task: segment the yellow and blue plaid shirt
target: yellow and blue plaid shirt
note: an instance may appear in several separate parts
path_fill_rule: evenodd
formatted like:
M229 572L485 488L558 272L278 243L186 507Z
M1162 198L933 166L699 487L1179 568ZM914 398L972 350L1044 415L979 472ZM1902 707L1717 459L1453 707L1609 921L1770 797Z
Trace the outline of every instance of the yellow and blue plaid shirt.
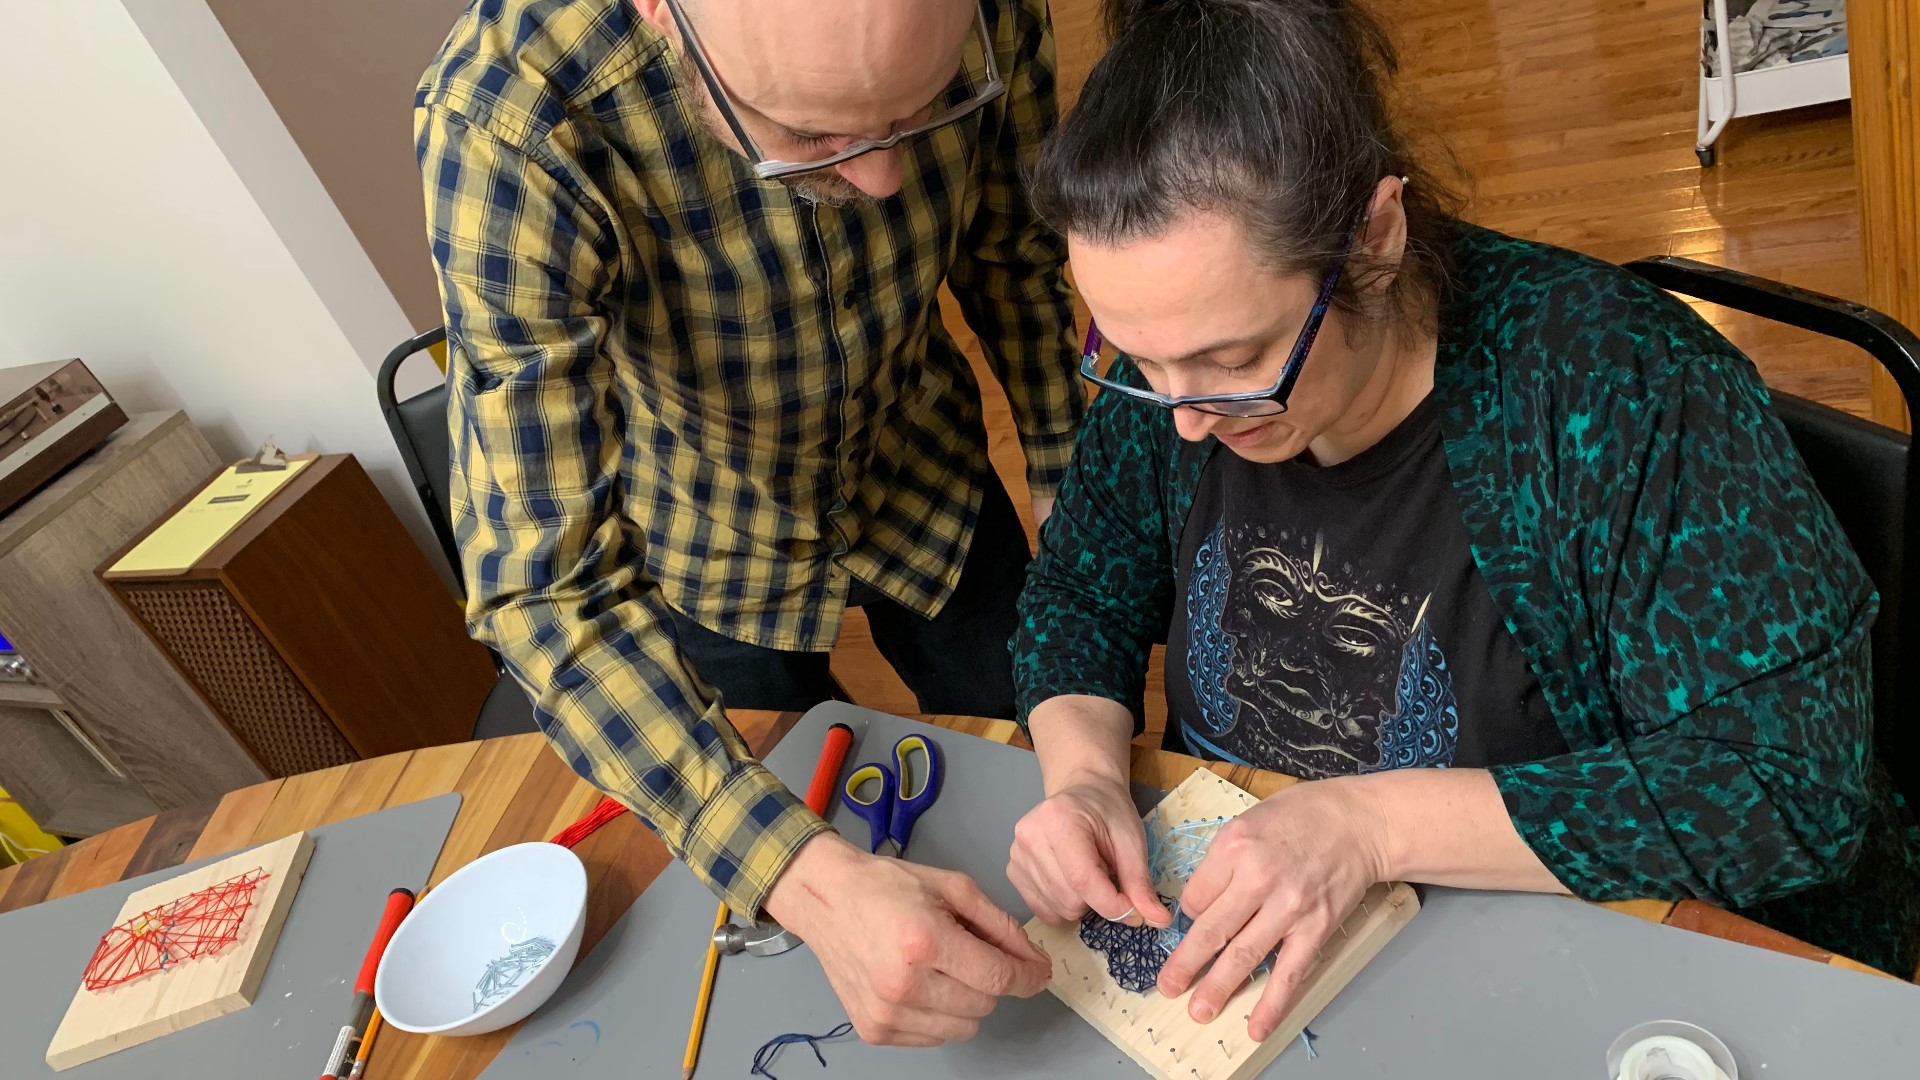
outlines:
M939 319L937 291L947 281L1011 400L1035 495L1050 495L1062 476L1082 412L1062 245L1029 211L1020 179L1055 117L1052 39L1044 0L1003 0L989 10L990 39L1009 91L974 116L911 143L898 196L841 207L811 204L753 172L702 127L672 47L623 0L480 0L460 18L416 95L417 147L449 338L453 507L475 636L497 648L533 696L542 729L575 770L627 804L733 908L754 912L797 846L826 826L756 761L676 644L669 608L736 640L781 650L826 651L836 640L852 578L927 616L939 611L959 579L989 467L977 384Z

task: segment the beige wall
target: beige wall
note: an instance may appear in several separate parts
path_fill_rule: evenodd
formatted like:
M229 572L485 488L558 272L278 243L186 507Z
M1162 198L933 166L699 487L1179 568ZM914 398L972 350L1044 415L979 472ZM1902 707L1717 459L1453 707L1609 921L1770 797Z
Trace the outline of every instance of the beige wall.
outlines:
M14 145L34 147L33 167L0 167L0 302L0 367L80 356L130 410L184 409L222 457L235 460L271 434L287 451L353 452L433 561L441 555L376 405L372 364L410 325L203 0L62 0L7 5L9 34L39 45L0 62L0 125ZM401 386L410 394L434 381L430 363ZM61 86L54 108L46 89Z
M467 2L452 0L206 0L211 9L412 324L421 330L440 323L440 308L424 230L421 189L413 152L411 105L415 84Z

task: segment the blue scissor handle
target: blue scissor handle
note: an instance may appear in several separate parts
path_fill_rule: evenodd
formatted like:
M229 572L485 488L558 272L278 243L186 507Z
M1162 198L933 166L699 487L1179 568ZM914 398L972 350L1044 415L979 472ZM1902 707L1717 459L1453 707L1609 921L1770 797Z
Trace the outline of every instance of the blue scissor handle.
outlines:
M894 770L898 776L896 797L887 834L903 852L906 848L915 822L938 798L943 771L940 748L931 739L919 734L910 734L900 739L893 748Z
M848 777L842 791L842 799L845 805L867 821L870 828L870 852L878 852L881 844L889 838L891 820L895 812L897 788L895 774L886 766L875 763L867 763L856 767ZM870 797L862 797L861 788L878 784L877 792Z

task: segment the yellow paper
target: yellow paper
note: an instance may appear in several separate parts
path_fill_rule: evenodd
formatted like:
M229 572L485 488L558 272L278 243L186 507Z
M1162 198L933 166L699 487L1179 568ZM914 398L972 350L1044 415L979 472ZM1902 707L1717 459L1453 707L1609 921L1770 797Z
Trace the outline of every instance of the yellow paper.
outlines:
M194 497L193 501L165 521L109 569L114 572L149 572L188 569L254 510L305 467L313 458L290 459L285 470L240 473L231 465Z

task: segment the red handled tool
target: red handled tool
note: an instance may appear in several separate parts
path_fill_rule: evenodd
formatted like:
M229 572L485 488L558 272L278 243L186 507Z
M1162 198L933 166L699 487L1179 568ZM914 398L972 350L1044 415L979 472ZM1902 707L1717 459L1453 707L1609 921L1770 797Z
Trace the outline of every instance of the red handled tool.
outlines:
M398 887L390 893L380 921L357 978L348 1023L340 1030L320 1080L338 1080L351 1066L354 1046L368 1025L373 1011L375 978L385 948L400 924L413 908L416 895L410 890Z
M835 723L828 728L819 759L805 798L806 806L816 814L824 817L854 737L852 729L844 723Z

